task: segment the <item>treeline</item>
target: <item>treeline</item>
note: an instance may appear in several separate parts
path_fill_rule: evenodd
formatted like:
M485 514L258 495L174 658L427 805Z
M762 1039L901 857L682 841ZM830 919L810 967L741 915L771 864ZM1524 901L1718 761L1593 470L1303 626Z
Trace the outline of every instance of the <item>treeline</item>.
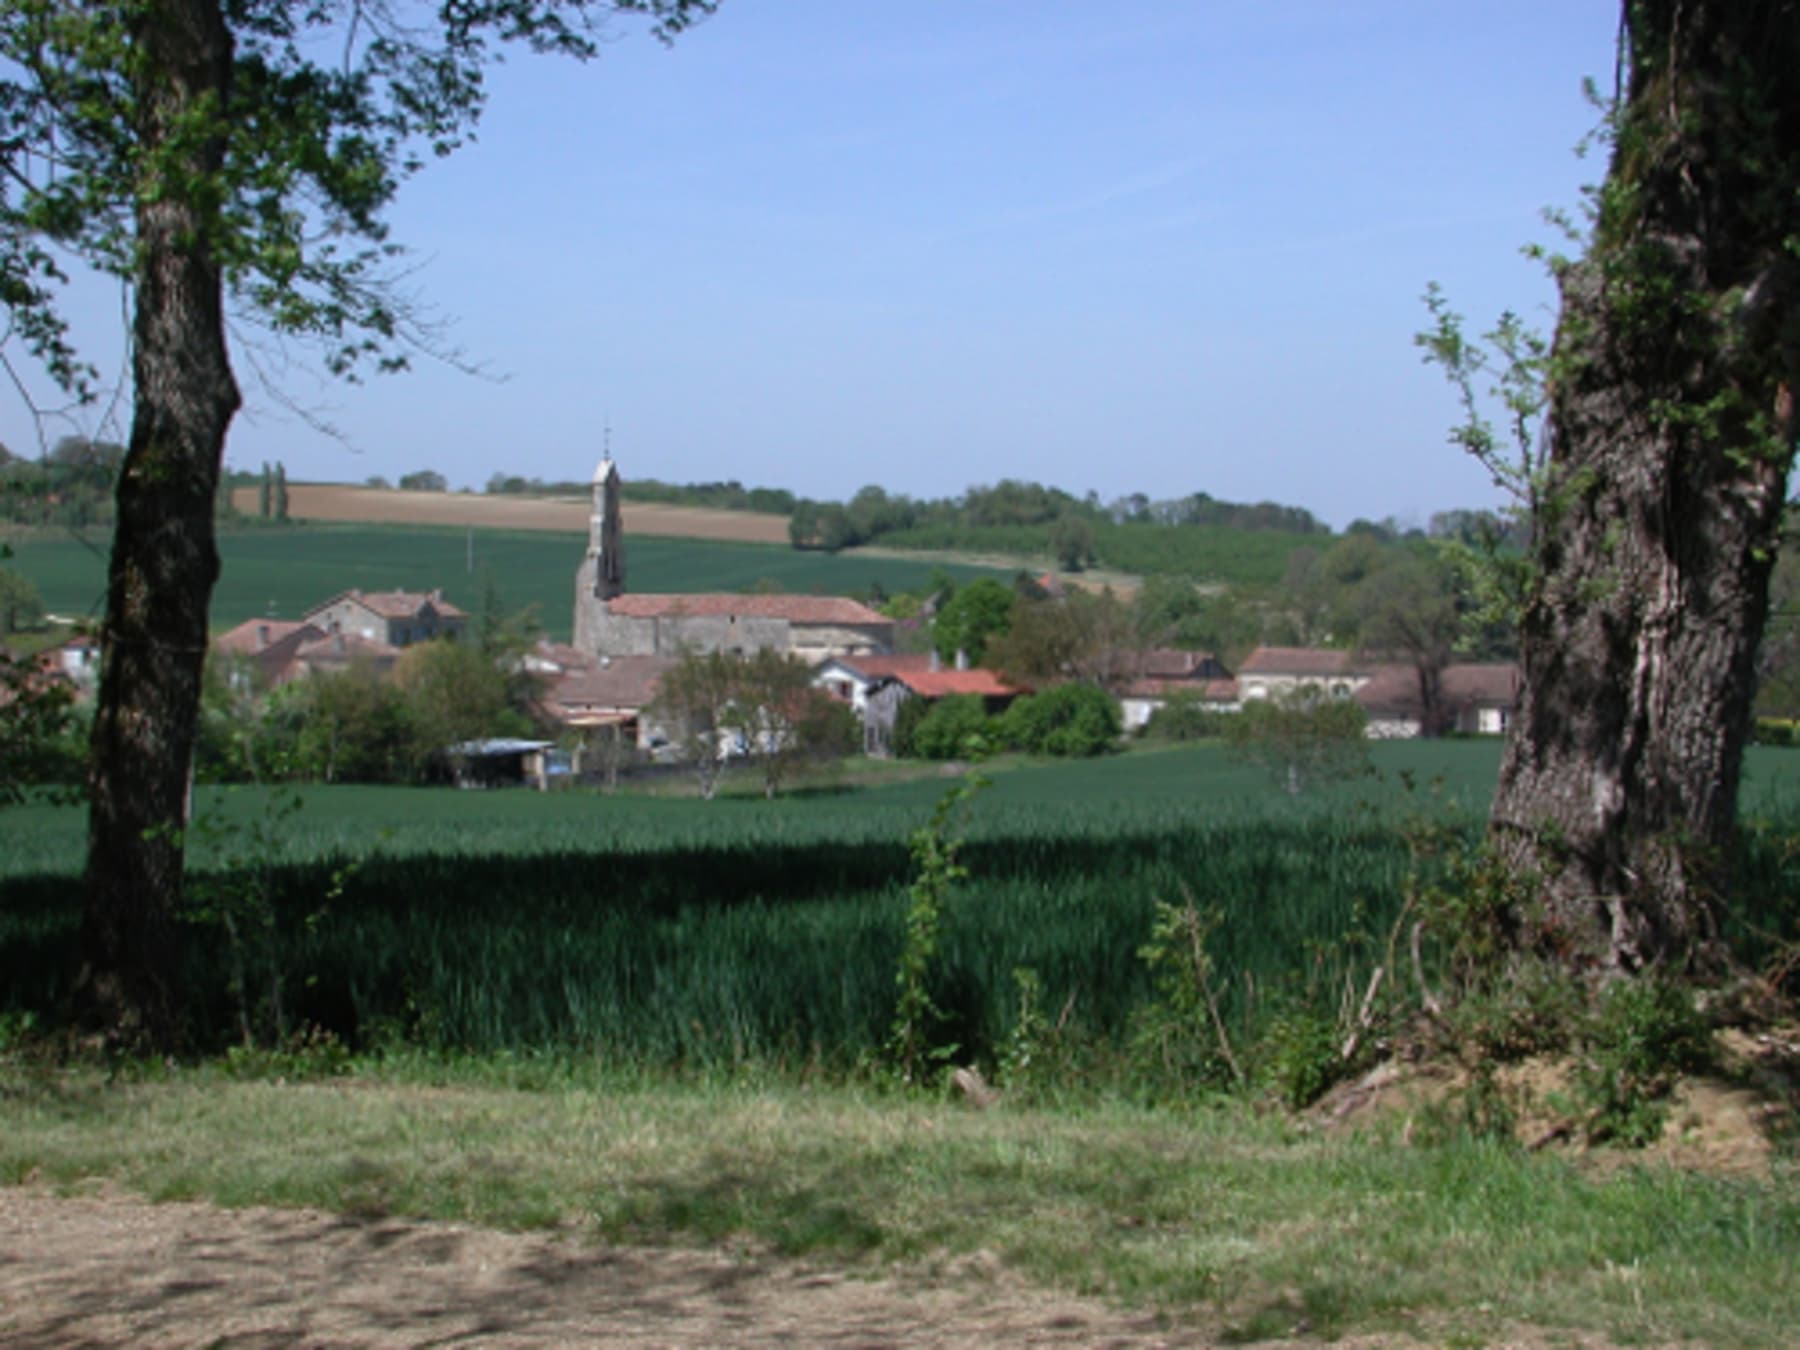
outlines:
M869 485L844 503L802 499L790 518L790 540L796 548L832 551L878 542L894 547L995 549L1049 554L1071 570L1097 562L1144 571L1198 571L1194 561L1169 555L1167 532L1183 526L1206 526L1245 534L1328 535L1331 530L1305 509L1268 502L1243 504L1220 501L1203 492L1159 502L1137 493L1104 504L1093 492L1083 497L1036 483L1007 479L993 485L972 487L957 497L918 500ZM1152 547L1142 547L1146 531L1156 537Z
M73 528L110 524L113 517L113 492L126 449L116 443L75 436L62 437L41 459L18 457L0 445L0 519L12 524L61 526Z
M0 444L0 523L80 529L92 527L110 528L114 519L114 494L126 448L114 442L73 435L61 438L40 459L18 456ZM257 485L272 491L271 468L266 464L261 475L224 469L220 474L216 504L216 517L222 522L241 518L231 504L232 488ZM280 492L285 501L285 473L282 469Z
M676 485L652 479L623 479L622 496L627 501L790 516L798 503L793 493L785 489L745 486L736 480ZM553 481L498 472L489 478L484 492L494 495L585 496L591 491L591 482L570 480Z

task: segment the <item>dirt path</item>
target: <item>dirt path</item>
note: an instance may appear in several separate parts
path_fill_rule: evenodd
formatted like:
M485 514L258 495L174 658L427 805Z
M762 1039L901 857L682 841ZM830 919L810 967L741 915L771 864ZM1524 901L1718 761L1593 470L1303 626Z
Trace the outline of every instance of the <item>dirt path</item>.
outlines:
M155 1205L124 1197L58 1198L38 1188L0 1187L0 1343L10 1347L173 1346L835 1346L1151 1346L1204 1344L1202 1337L1160 1329L1156 1318L1030 1289L972 1262L950 1278L932 1283L860 1278L790 1263L711 1252L606 1248L556 1236L508 1234L455 1225L179 1203Z

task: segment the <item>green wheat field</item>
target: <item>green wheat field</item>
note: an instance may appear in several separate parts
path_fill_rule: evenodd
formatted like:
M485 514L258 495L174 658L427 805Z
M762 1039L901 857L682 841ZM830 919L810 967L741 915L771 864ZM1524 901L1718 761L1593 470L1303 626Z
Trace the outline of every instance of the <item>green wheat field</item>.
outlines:
M290 1019L324 1028L355 1048L392 1040L450 1051L569 1049L642 1065L854 1068L879 1053L894 1014L896 968L912 866L908 843L947 784L936 778L874 787L816 787L779 800L358 787L304 788L297 811L265 789L200 790L193 856L198 895L268 897L275 927L247 944L253 985L280 977ZM1016 969L1035 971L1050 1012L1098 1051L1119 1047L1149 989L1141 954L1158 901L1193 901L1221 917L1213 946L1224 1013L1241 1021L1297 998L1336 998L1342 985L1363 979L1404 895L1412 868L1407 826L1434 821L1476 838L1498 761L1496 744L1455 741L1377 746L1377 775L1294 800L1212 745L1125 754L1096 762L1013 766L976 798L963 824L969 875L950 898L932 995L946 1017L936 1036L964 1058L992 1063L1017 1025ZM63 998L73 955L84 822L79 808L34 805L0 815L0 1011L50 1013ZM1780 928L1800 880L1786 843L1800 823L1800 755L1759 749L1748 764L1739 923ZM219 924L196 923L182 976L204 1028L229 1028L233 974Z

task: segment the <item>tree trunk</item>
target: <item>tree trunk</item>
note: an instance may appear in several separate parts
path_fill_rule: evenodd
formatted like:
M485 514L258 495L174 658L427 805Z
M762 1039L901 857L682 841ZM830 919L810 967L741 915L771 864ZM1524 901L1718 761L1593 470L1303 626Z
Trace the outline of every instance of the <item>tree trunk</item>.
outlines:
M1701 973L1720 968L1720 890L1733 841L1739 772L1748 733L1755 664L1795 440L1793 391L1800 385L1800 267L1785 243L1800 231L1800 4L1795 0L1649 0L1626 5L1624 98L1591 252L1562 273L1562 308L1549 378L1550 461L1533 528L1534 574L1519 634L1526 689L1503 762L1490 835L1513 871L1532 880L1535 901L1514 913L1518 944L1601 978L1655 966Z
M222 136L205 127L225 106L233 45L218 5L210 0L152 0L142 8L133 36L139 128L144 157L135 218L139 256L133 330L134 417L119 484L90 775L91 808L79 992L84 1014L113 1038L147 1048L168 1048L180 1035L175 926L180 898L191 761L208 631L208 604L219 569L212 512L225 434L240 399L225 350L221 272L208 244L217 228L214 194L224 152Z

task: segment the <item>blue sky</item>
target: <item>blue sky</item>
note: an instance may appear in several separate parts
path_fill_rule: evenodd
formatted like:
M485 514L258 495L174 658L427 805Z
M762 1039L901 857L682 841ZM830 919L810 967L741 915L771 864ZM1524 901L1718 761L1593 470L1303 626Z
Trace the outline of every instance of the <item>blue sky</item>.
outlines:
M629 26L587 67L516 55L497 71L479 141L410 182L392 217L396 239L415 250L409 282L487 379L424 360L412 374L343 388L298 365L279 378L288 398L337 424L350 444L323 437L244 378L250 404L233 429L226 457L240 467L280 458L292 477L353 481L430 466L478 490L495 470L552 478L586 475L607 422L625 476L785 485L805 495L843 498L865 483L933 497L1011 476L1112 498L1131 491L1298 503L1333 523L1494 502L1485 474L1444 441L1456 411L1449 389L1412 346L1429 280L1479 323L1511 307L1550 325L1554 291L1519 246L1553 237L1540 209L1571 204L1604 167L1571 151L1594 121L1581 80L1610 77L1617 6L1593 0L959 0L725 0L717 16L666 50ZM36 438L20 401L0 401L0 441L29 452ZM94 352L117 351L117 300L92 302Z

